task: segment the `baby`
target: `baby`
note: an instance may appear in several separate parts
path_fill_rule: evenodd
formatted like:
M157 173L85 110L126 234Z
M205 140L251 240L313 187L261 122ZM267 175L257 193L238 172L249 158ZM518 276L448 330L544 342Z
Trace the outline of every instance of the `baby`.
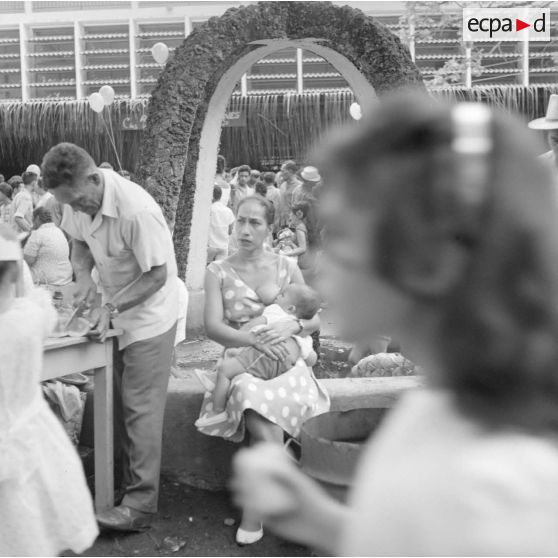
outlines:
M213 393L213 409L218 414L208 417L201 418L196 421L196 426L210 426L224 421L228 418L224 411L226 404L231 380L242 373L248 373L262 380L270 380L286 372L293 367L298 359L302 357L309 366L314 365L317 359L316 355L312 348L312 337L305 337L294 336L287 339L285 343L288 354L284 360L275 360L264 354L254 347L235 348L226 350L223 357L217 365L217 379ZM245 324L242 329L254 332L263 327L285 319L290 316L294 316L298 319L310 319L320 310L321 298L312 288L302 284L288 285L275 299L275 303L266 307L262 315Z
M276 251L280 254L287 253L296 248L296 236L293 230L287 227L285 227L278 232L276 243Z

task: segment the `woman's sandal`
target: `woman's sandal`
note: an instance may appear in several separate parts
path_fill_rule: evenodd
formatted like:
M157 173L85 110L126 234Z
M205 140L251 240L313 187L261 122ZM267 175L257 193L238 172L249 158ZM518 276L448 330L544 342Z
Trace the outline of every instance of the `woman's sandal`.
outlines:
M236 533L236 543L240 546L245 546L249 545L254 544L262 539L264 534L263 527L262 525L258 531L248 531L243 529L239 527Z
M226 411L224 411L214 415L201 417L197 419L194 423L196 427L208 427L213 426L227 422L228 418L228 415Z

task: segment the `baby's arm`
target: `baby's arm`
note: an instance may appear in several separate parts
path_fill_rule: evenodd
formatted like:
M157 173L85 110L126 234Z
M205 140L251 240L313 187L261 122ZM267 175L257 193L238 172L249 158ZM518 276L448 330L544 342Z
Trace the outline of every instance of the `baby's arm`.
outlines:
M262 315L260 316L255 318L244 324L243 325L240 329L244 331L249 331L253 328L257 326L263 325L267 325L267 319Z

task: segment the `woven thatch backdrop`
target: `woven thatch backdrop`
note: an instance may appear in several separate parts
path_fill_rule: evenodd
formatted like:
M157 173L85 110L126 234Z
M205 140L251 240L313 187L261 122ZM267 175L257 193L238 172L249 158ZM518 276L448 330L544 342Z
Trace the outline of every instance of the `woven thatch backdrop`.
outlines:
M274 166L278 161L288 158L303 160L309 148L327 129L348 119L353 96L347 92L309 95L267 95L231 98L230 111L243 111L246 116L246 126L223 128L221 150L231 166L247 163L255 167ZM0 172L7 177L21 173L29 163L40 163L44 153L51 146L61 141L70 141L85 147L98 162L107 161L116 167L117 163L102 117L92 112L86 101L64 102L0 103ZM518 86L489 86L470 89L452 88L431 91L435 97L453 100L470 100L486 102L523 115L526 120L543 115L550 93L558 93L557 86ZM111 105L110 114L117 148L124 168L133 172L137 169L142 135L141 130L124 130L122 123L129 116L137 123L145 111L147 100L136 101L122 100Z

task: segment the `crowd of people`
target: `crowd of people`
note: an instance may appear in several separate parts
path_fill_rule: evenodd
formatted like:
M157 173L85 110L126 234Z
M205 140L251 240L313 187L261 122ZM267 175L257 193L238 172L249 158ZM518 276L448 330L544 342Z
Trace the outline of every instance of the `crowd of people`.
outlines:
M240 545L254 544L264 536L263 527L332 555L557 555L556 521L558 510L558 342L558 234L556 176L558 115L542 119L550 134L552 153L537 161L540 149L518 121L480 104L441 105L416 95L383 99L368 116L323 147L318 168L286 161L277 176L241 166L227 173L222 157L218 162L211 210L204 311L206 335L224 348L215 370L199 377L206 390L196 425L201 433L251 445L237 454L232 489L243 514L235 537ZM171 231L157 202L139 185L108 168L100 167L83 148L64 142L49 149L39 167L29 167L18 180L1 181L0 278L0 555L56 555L67 549L80 553L92 545L101 528L120 532L147 529L158 509L163 420L181 299ZM305 420L330 410L329 396L311 370L317 356L309 339L319 330L322 296L328 301L340 335L362 346L378 336L393 335L424 370L425 388L406 394L365 447L347 505L333 500L295 466L283 443L287 436L297 437ZM47 293L27 283L57 288L71 278L77 306L87 307L92 339L104 341L111 327L119 331L114 358L117 502L95 514L76 451L39 394L43 342L57 320Z
M283 163L279 172L262 172L244 165L227 170L224 156L218 156L217 171L214 184L213 199L210 215L210 223L208 243L208 263L221 260L235 253L239 248L232 227L240 201L248 197L256 195L266 199L271 204L274 213L268 238L264 241L266 249L291 258L296 261L307 284L312 284L316 275L317 259L321 246L320 226L317 216L317 205L321 184L321 178L317 168L310 166L299 168L295 161L289 160Z

